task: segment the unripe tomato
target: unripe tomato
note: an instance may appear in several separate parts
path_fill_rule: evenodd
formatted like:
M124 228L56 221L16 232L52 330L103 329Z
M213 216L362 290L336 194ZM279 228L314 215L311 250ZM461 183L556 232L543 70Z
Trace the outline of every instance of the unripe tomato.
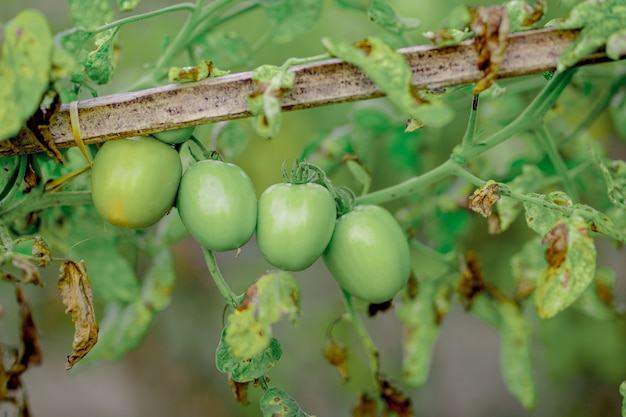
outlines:
M110 223L137 229L149 227L159 221L170 209L175 199L182 172L181 162L178 153L170 146L150 137L138 137L136 138L113 140L105 143L96 155L91 175L92 198L96 209L101 216Z
M321 185L312 183L298 184L281 183L273 185L264 191L259 200L256 238L260 252L270 264L282 270L297 271L306 269L320 257L328 244L332 235L336 218L335 202L329 191Z
M402 230L391 214L382 207L373 205L356 206L352 211L338 217L332 239L322 257L329 271L339 285L352 295L371 303L379 303L390 300L407 283L410 273L410 259L408 242Z
M251 237L255 229L257 217L257 203L255 189L250 179L241 168L233 164L212 160L205 160L194 164L184 173L180 184L177 201L177 206L181 220L189 232L204 248L215 251L225 251L239 248L245 244Z
M176 144L181 143L189 139L195 130L195 125L186 127L175 129L152 133L151 135L157 139L163 142L170 144Z

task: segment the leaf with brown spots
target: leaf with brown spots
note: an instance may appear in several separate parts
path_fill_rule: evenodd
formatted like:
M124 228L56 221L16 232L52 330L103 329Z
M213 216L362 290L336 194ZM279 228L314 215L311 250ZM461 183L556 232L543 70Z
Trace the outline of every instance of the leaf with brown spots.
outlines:
M37 328L34 322L30 308L20 287L16 287L16 296L20 309L20 334L22 347L19 360L19 364L22 368L19 373L21 373L29 367L29 365L37 365L41 364L42 355L38 340L38 333Z
M548 247L545 253L545 258L548 263L550 268L558 269L562 264L565 258L567 251L567 227L565 222L560 222L552 228L548 234L546 234L542 240L542 244L547 245Z
M353 408L352 413L352 417L377 417L377 409L375 400L366 393L363 393L360 397L357 405Z
M411 399L405 394L385 379L379 376L379 385L381 394L381 398L385 401L386 407L383 415L388 416L390 412L395 414L399 417L412 417L414 416Z
M475 85L473 90L473 94L478 94L490 87L497 77L498 71L504 59L510 25L509 19L505 6L479 6L474 9L473 19L470 28L474 33L474 46L478 54L477 66L479 70L483 71L484 75Z
M458 285L457 290L461 298L461 302L466 310L470 309L473 298L487 288L483 279L480 264L474 252L470 252L465 255L460 279Z
M98 340L98 325L96 321L96 317L91 286L85 268L84 262L66 261L62 263L60 270L60 278L58 282L58 287L61 292L63 303L66 308L66 313L72 314L72 320L75 326L75 330L72 353L68 356L67 369L70 369L91 350Z
M40 276L39 271L36 266L31 263L23 257L18 255L12 256L12 262L13 266L22 271L22 277L21 282L25 284L32 284L43 287Z
M247 398L247 390L249 382L238 382L229 377L229 384L232 391L237 402L243 405L249 405L249 402Z
M497 183L493 181L488 181L484 186L480 187L474 191L473 195L469 197L469 208L473 211L481 215L486 218L489 218L492 214L493 205L500 200L499 188Z
M331 338L327 340L326 346L323 350L324 356L328 362L332 365L336 367L344 383L348 382L349 376L347 370L346 362L348 355L348 349L336 340Z
M31 251L32 255L39 259L39 267L43 268L47 267L51 259L51 253L49 248L47 244L41 236L35 236L33 245Z

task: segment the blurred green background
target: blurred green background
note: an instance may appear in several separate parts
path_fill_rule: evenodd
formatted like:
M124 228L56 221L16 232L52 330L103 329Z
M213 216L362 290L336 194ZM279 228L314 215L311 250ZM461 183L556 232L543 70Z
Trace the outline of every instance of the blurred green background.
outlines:
M34 415L51 417L150 416L260 416L255 401L261 390L250 388L251 405L244 407L234 401L226 376L215 370L214 355L222 326L224 303L205 267L200 248L190 238L175 246L179 276L172 303L158 318L143 344L121 361L95 363L69 372L65 371L65 356L70 352L73 328L62 307L52 272L44 289L28 289L28 294L40 332L45 362L27 372L24 380ZM618 415L621 398L616 391L625 375L625 334L619 324L593 321L573 312L535 326L535 369L539 393L538 407L533 416L591 416ZM295 274L302 288L303 314L297 327L282 322L274 328L285 352L277 367L270 372L271 384L281 386L297 399L304 411L319 416L347 416L364 386L369 388L367 359L351 327L341 323L332 334L350 347L349 382L344 385L336 371L322 357L327 328L344 311L339 291L320 261L307 271ZM456 305L443 323L428 382L421 389L405 391L413 398L416 415L465 417L484 416L530 416L505 389L499 371L499 336L494 330ZM246 150L236 161L252 178L259 193L271 184L280 181L281 162L295 158L314 137L348 122L353 103L285 113L280 134L269 141L255 136ZM247 67L224 68L234 72L250 70L259 64L280 64L287 58L322 54L322 37L355 41L372 34L385 35L364 14L339 8L334 1L327 0L320 21L307 34L288 44L269 43L261 47ZM113 82L100 90L101 95L122 91L139 77L159 55L166 38L174 36L184 19L184 11L125 26L120 33L120 58ZM367 325L380 350L384 373L402 387L400 367L402 331L392 312L367 320ZM251 241L237 258L233 252L219 254L218 263L235 292L243 292L249 283L269 269ZM420 18L423 27L408 34L414 44L427 43L420 33L434 29L454 6L473 3L453 0L389 1L401 15ZM45 13L55 32L71 27L67 3L59 0L0 0L0 21L8 21L21 9L33 7ZM504 272L488 264L490 259L505 258L516 251L516 245L506 246L511 235L489 236L483 228L475 233L471 241L485 261L485 268L494 275ZM0 285L0 302L5 309L0 325L0 340L17 345L16 310L10 285ZM268 30L268 23L262 12L257 11L228 23L227 29L238 32L252 44ZM606 242L599 241L599 264L613 267L618 276L618 289L624 289L624 257ZM458 122L446 129L441 154L449 154L449 145L458 142L466 123L466 100L458 106ZM161 0L144 0L133 13L141 13L175 3ZM551 15L560 17L567 6L567 1L549 1ZM608 121L600 121L597 130L609 140L615 139ZM200 127L197 135L209 138L211 127ZM341 170L336 181L349 181Z

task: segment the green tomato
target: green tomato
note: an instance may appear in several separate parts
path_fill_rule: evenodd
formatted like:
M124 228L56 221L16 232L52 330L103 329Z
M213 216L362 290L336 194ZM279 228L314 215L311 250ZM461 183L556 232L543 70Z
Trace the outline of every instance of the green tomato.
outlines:
M352 295L371 303L379 303L390 300L407 283L410 273L410 259L408 242L402 230L391 214L380 206L370 205L356 206L352 211L342 215L337 221L332 238L323 256L324 263L338 284Z
M189 139L192 135L195 129L195 125L186 127L175 129L152 133L151 135L157 139L163 142L170 144L176 144L181 143Z
M255 189L250 179L241 168L233 164L212 160L205 160L194 164L185 172L181 180L177 201L177 206L181 220L193 238L201 244L204 248L215 251L225 251L240 248L250 239L255 229L257 216L257 203Z
M170 146L150 137L138 137L136 138L113 140L104 144L95 156L91 177L92 198L96 209L101 216L110 223L136 229L146 228L158 222L170 209L175 199L182 172L182 166L178 153Z
M259 200L256 240L261 253L270 264L280 269L290 271L298 271L306 269L320 257L327 246L333 233L336 217L336 211L335 202L329 191L321 185L312 183L304 184L293 184L283 183L273 185L263 192Z

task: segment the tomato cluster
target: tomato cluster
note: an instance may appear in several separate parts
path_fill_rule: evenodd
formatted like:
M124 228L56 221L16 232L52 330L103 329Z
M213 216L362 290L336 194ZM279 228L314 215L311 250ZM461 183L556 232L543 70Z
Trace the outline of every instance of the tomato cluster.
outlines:
M210 251L224 251L238 249L248 242L256 230L256 239L260 252L270 265L283 270L298 271L306 269L321 257L329 271L341 287L354 296L371 303L380 303L391 299L408 281L410 266L408 243L402 230L391 214L381 206L369 205L357 206L338 217L334 194L325 186L312 182L275 184L264 191L258 200L251 180L242 169L233 164L211 159L195 162L183 174L179 154L169 143L179 143L180 139L169 136L165 143L154 138L146 137L109 141L97 152L92 173L92 194L95 207L104 219L111 223L131 228L145 228L157 223L175 203L181 220L193 238ZM191 132L175 132L188 138Z

